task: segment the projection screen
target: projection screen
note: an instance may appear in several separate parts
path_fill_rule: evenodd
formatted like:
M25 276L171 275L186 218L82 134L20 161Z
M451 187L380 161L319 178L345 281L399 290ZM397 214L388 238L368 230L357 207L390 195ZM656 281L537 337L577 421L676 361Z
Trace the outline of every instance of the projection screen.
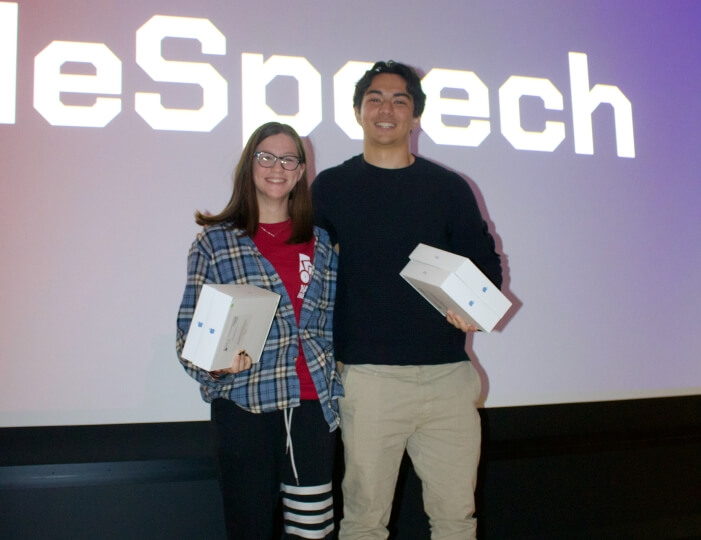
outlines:
M395 59L418 68L429 101L412 151L460 173L474 189L503 259L505 274L504 292L515 305L495 332L469 337L466 348L482 373L485 407L495 407L701 394L701 249L699 127L701 120L701 2L598 0L378 2L186 1L24 0L0 3L0 298L0 427L186 421L208 418L208 409L174 354L175 318L185 282L185 256L198 229L192 217L196 210L220 211L231 193L231 175L247 136L261 122L276 119L292 124L306 139L312 158L311 176L362 151L361 134L353 116L351 98L354 82L373 61Z

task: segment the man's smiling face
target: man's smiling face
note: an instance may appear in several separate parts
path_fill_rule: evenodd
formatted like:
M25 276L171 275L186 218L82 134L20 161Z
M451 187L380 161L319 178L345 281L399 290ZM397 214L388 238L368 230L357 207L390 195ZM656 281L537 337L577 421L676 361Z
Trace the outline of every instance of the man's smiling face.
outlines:
M411 131L419 125L420 117L413 117L414 107L413 99L407 91L406 81L398 74L380 73L374 77L370 85L363 96L360 109L355 109L356 119L363 129L365 143L387 148L395 146L406 148L410 137Z

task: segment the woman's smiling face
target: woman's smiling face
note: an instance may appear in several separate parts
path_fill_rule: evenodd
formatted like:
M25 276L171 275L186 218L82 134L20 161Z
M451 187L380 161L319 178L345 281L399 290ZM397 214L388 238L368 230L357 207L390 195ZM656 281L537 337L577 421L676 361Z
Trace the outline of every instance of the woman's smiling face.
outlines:
M256 147L255 152L266 152L272 154L276 159L272 168L266 168L261 165L259 159L254 160L253 177L257 195L259 202L264 199L271 201L287 200L290 193L302 176L305 166L302 162L295 170L287 170L283 168L280 158L289 157L300 159L294 140L283 132L266 138Z

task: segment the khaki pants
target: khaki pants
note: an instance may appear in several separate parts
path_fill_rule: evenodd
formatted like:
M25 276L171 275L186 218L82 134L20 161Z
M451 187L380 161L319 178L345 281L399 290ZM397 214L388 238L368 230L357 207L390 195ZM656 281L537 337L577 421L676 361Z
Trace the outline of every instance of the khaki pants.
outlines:
M474 494L481 441L480 421L476 406L481 390L480 377L470 361L432 366L345 365L342 375L346 397L340 400L341 423L346 470L343 482L344 513L339 536L340 540L383 539L388 537L387 529L398 472L405 448L422 483L424 507L429 517L433 539L475 539Z

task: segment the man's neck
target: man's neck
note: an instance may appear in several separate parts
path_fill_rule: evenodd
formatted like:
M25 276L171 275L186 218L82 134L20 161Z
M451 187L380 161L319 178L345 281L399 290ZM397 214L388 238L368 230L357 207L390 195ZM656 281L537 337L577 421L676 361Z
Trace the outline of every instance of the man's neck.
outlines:
M398 169L407 167L414 163L415 159L408 146L399 148L381 148L365 144L363 150L363 157L366 162L376 167L390 169Z

